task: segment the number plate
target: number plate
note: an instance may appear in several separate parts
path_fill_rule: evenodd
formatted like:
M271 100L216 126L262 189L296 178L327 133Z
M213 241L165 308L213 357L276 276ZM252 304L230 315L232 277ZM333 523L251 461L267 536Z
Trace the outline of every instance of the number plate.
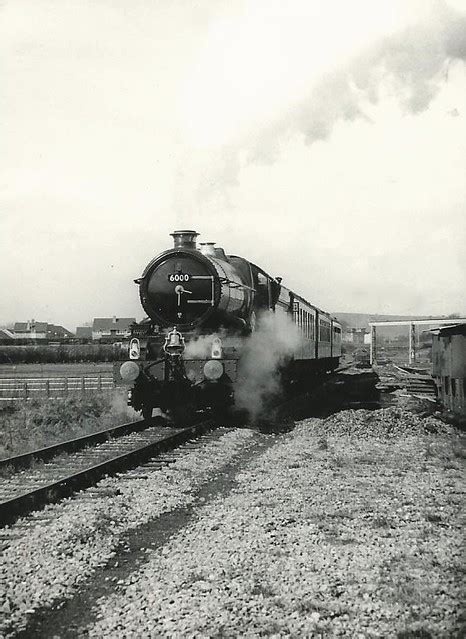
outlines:
M189 282L191 278L192 277L188 274L178 273L172 273L168 275L168 280L171 282L179 282L177 283L184 282Z

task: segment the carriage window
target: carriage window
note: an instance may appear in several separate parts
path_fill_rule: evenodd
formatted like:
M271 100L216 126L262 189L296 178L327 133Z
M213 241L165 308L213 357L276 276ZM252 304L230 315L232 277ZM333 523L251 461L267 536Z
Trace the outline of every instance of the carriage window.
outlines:
M319 340L323 342L330 342L330 325L325 321L320 319L319 324Z

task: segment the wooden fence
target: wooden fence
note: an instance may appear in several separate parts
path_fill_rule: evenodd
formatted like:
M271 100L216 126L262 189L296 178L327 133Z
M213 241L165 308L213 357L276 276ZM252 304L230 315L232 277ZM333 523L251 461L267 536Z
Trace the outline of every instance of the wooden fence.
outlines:
M97 392L109 392L113 390L114 386L113 376L106 374L98 374L100 375L72 377L24 378L0 378L0 402L12 402L46 398L53 399L62 398L72 394L83 394Z

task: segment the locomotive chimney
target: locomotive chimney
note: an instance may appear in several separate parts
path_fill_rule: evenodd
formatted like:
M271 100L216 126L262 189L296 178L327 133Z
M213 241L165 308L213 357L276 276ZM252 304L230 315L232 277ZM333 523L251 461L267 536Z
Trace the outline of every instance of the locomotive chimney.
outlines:
M200 251L203 255L210 256L215 256L215 247L214 249L215 243L213 242L204 242L200 243Z
M174 239L174 248L179 248L196 249L196 239L199 234L195 231L191 230L178 230L170 234Z

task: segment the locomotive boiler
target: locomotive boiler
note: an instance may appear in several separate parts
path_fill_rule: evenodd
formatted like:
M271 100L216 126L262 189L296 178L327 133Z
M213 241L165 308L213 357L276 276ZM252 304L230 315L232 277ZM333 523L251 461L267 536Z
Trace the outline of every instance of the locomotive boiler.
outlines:
M174 246L154 258L146 267L141 277L135 280L139 287L140 302L148 317L132 327L131 337L127 345L128 359L115 372L117 382L131 384L128 403L149 419L155 408L171 413L176 422L182 420L191 412L201 410L220 410L235 404L235 392L238 384L248 384L248 373L242 365L248 346L259 328L261 318L270 314L285 317L300 335L299 342L287 362L288 371L295 375L318 370L330 370L337 366L341 352L341 328L338 322L300 296L283 286L281 278L274 278L253 263L241 257L227 254L212 242L197 244L198 233L189 229L173 232ZM273 348L273 334L268 347Z

